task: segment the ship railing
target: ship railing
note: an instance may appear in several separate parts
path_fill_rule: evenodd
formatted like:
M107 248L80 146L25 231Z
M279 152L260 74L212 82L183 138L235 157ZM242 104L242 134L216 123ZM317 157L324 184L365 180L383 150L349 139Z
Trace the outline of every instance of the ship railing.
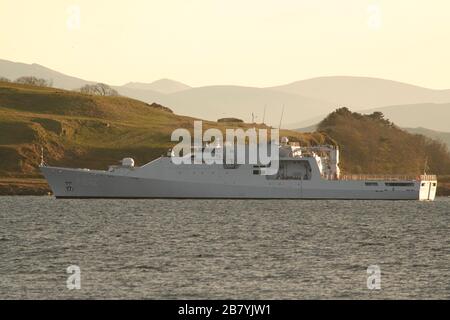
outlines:
M390 181L431 181L436 180L436 175L415 175L417 176L411 175L380 175L358 174L351 174L349 175L341 175L339 180L359 180Z
M421 175L420 178L420 180L425 181L435 181L437 180L437 176L435 175Z

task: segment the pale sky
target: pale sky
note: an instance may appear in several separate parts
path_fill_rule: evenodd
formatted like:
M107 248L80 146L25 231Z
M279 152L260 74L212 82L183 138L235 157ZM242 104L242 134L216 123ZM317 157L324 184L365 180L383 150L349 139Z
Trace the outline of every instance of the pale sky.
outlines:
M170 78L194 86L225 84L257 86L271 86L319 76L340 75L369 76L385 78L438 89L450 89L450 1L444 0L182 0L0 0L0 58L20 62L41 64L64 73L90 80L119 85L129 81L151 82L160 78Z

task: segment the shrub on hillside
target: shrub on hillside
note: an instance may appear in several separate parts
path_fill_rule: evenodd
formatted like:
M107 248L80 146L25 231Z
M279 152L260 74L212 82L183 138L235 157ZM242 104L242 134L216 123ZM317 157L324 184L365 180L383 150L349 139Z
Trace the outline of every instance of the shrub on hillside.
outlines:
M382 113L378 112L368 115L352 112L346 108L340 108L326 117L318 126L317 131L325 133L333 138L341 148L341 168L344 173L389 174L419 174L425 172L436 174L450 174L450 154L445 144L439 141L430 139L422 135L408 133L386 119Z
M117 96L119 95L117 91L109 86L105 84L101 83L100 83L90 85L88 84L78 90L82 93L89 94L103 96Z
M30 85L44 87L52 87L53 83L52 80L47 80L42 78L38 78L33 76L24 76L17 78L15 81L16 83Z

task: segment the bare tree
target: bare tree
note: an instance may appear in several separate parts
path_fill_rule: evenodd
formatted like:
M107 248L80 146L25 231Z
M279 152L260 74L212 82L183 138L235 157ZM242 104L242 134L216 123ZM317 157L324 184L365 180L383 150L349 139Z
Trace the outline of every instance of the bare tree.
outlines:
M87 84L88 85L85 85L79 89L80 92L86 94L94 94L94 89L95 85L91 85Z
M52 87L53 83L52 80L48 80L31 76L22 76L15 80L16 83L30 85L44 87Z
M0 82L11 82L11 80L5 77L0 76Z
M117 91L109 86L105 84L101 83L100 83L90 85L88 84L78 90L82 93L95 95L106 96L117 96L119 95Z

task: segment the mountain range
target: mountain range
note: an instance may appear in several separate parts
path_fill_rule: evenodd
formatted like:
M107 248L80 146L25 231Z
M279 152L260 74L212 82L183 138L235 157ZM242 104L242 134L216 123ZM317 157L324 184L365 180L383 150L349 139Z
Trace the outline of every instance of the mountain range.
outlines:
M150 83L134 82L130 82L124 85L123 84L123 88L135 89L140 90L148 90L165 94L169 94L174 93L180 91L191 89L191 87L183 83L176 81L168 79L161 79Z
M366 113L381 111L392 121L400 126L412 128L421 127L439 131L450 132L450 90L436 90L394 81L374 78L361 77L337 76L316 78L299 81L284 85L262 88L226 85L194 87L169 79L163 79L148 83L132 82L119 86L113 86L120 94L149 103L155 102L167 106L178 114L212 120L225 117L236 117L248 121L262 122L277 127L282 119L282 127L294 129L314 125L324 118L328 113L339 107L345 106L355 111ZM52 80L54 87L72 90L96 82L66 75L37 64L29 64L0 60L0 76L13 80L21 76L34 76Z

